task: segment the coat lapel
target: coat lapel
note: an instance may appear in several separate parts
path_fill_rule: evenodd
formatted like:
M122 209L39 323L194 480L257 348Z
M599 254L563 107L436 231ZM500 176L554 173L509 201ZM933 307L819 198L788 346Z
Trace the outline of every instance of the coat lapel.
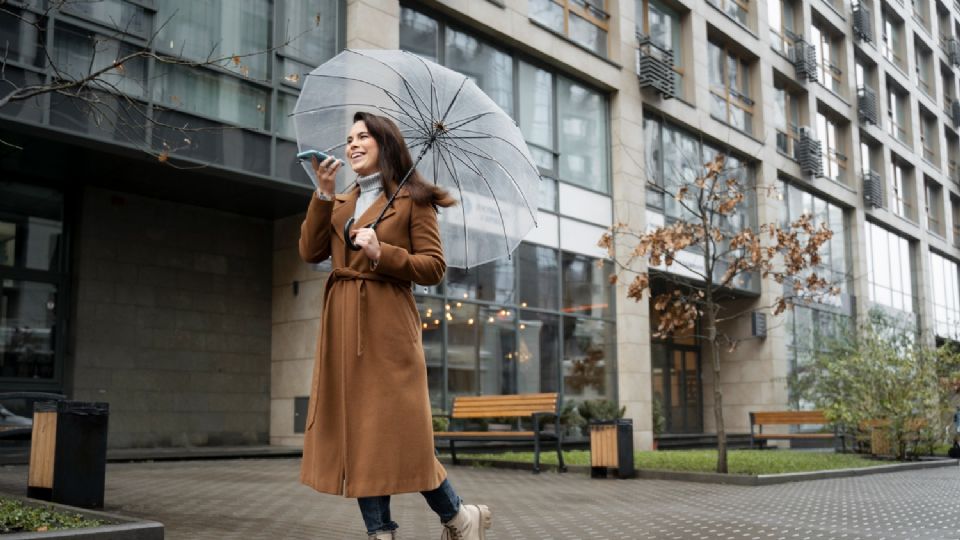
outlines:
M335 195L335 203L331 217L331 221L335 234L342 240L344 240L343 232L343 228L345 224L353 214L359 194L359 189L356 188L346 193Z

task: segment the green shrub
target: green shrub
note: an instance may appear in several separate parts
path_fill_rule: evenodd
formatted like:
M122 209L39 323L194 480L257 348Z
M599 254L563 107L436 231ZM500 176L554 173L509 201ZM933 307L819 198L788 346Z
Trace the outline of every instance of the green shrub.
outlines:
M577 405L577 410L582 418L587 422L594 421L608 421L623 418L625 411L625 407L617 408L614 402L606 399L599 399L595 400L587 400Z

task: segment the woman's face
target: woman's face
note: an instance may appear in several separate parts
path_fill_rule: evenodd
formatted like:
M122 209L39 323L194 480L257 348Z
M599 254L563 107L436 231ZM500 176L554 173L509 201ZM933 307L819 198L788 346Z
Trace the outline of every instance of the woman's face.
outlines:
M357 121L353 125L347 138L346 153L347 160L354 172L361 176L367 176L379 171L379 165L378 161L379 153L379 147L375 139L368 133L366 123L362 121Z

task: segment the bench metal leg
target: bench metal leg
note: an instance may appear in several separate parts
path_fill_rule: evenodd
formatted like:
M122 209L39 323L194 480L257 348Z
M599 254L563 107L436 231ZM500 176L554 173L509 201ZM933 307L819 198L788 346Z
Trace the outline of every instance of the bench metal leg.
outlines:
M535 431L534 438L535 451L534 462L533 473L538 475L541 471L540 466L540 442L539 433Z
M562 440L558 433L557 441L556 446L557 444L557 451L559 467L559 472L567 472L567 468L564 462L562 451Z
M451 439L449 442L451 455L452 457L452 461L454 465L458 465L459 464L456 453L455 448L455 441Z

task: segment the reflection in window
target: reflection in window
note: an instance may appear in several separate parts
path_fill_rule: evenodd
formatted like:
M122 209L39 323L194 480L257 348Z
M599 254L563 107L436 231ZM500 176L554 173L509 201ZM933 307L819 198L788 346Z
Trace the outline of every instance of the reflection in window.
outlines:
M721 9L721 10L743 26L747 26L748 22L749 6L749 0L707 0L712 4Z
M439 27L437 21L423 14L402 6L400 13L400 49L411 52L431 61L439 62Z
M960 341L960 265L953 261L931 251L929 255L931 282L936 289L933 299L934 332L939 337Z
M809 366L818 354L829 353L835 341L844 337L853 323L852 319L849 315L817 306L797 305L786 312L786 328L788 369L791 373ZM812 409L815 404L800 400L798 396L792 394L789 399L796 409Z
M556 32L566 35L573 41L602 56L607 56L607 36L609 21L609 15L603 10L605 6L605 0L592 0L588 2L581 0L529 0L529 14L532 19Z
M235 55L247 55L268 50L271 44L269 40L272 23L272 6L270 0L237 0L229 2L221 0L166 0L157 4L156 20L169 23L159 26L154 43L159 52L201 61L222 58L229 59L222 63L222 67L245 76L262 79L269 75L269 65L272 55L266 53L243 57L239 63L229 60Z
M614 390L615 372L614 358L616 346L612 323L605 321L568 317L564 317L563 323L564 346L563 369L565 399L587 399L610 398Z
M683 43L681 38L680 13L676 10L665 5L657 0L637 0L636 6L638 11L636 20L641 24L639 31L643 34L649 36L652 41L663 48L673 51L674 88L679 96L683 96L683 77L684 73L682 61Z
M282 26L283 33L278 41L292 41L284 47L284 53L318 65L333 57L337 51L337 41L341 15L338 10L342 0L284 0L285 19Z
M777 150L791 158L795 158L795 144L799 135L799 97L787 90L781 82L775 80L774 100L775 111L774 122L777 132Z
M558 315L527 311L521 311L519 322L517 373L516 393L558 392L559 374L559 349L560 319Z
M517 257L519 264L519 294L521 307L532 307L555 310L559 308L559 256L557 250L547 247L524 243L517 249Z
M475 304L451 302L444 306L444 313L431 313L432 319L424 322L431 325L442 319L446 320L448 331L447 361L448 377L448 399L460 395L514 393L515 387L516 359L518 355L515 326L516 314L513 310L496 306L480 306Z
M55 365L57 288L54 284L3 279L0 283L0 377L11 377L29 379L50 379L54 377Z
M898 162L892 160L890 169L891 187L893 196L890 208L895 214L912 220L915 219L915 209L913 193L913 182L910 172L902 165Z
M798 219L804 215L810 215L816 228L825 223L833 233L832 238L820 247L821 264L810 270L828 281L833 286L839 287L841 295L847 294L848 263L845 228L844 212L842 208L786 182L780 182L780 192L784 194L781 210L781 223L787 224ZM830 296L816 299L820 302L838 306L846 300L841 297Z
M512 259L502 258L471 269L449 268L446 272L448 293L450 297L458 300L465 299L475 299L501 303L513 301L514 287L514 269Z
M512 114L513 106L513 63L511 57L469 34L447 28L445 34L445 64L468 77L508 114Z
M870 302L905 312L915 312L910 243L907 239L867 221L866 234L869 295Z
M770 31L770 39L772 48L783 55L787 55L791 54L792 49L796 35L795 25L794 4L794 0L771 0L767 3L768 9L768 20Z
M609 189L608 180L608 167L607 116L606 101L602 95L563 77L558 77L558 100L560 164L559 173L562 180L590 189L606 193Z
M754 101L750 97L750 84L749 65L732 52L721 45L710 42L708 46L708 60L709 80L711 92L711 115L720 120L738 129L749 133L753 132L752 123Z
M422 342L427 369L428 384L431 406L439 408L444 408L443 397L443 328L447 323L443 302L439 299L422 297L417 296L416 300L422 328Z
M843 88L842 79L842 71L839 66L840 46L840 40L836 39L830 34L820 30L815 24L811 29L811 39L815 49L819 81L827 88L835 93L841 93Z
M519 61L519 102L518 120L519 126L527 142L535 161L539 167L548 171L555 171L554 156L555 145L554 140L554 104L553 75L549 72L522 61Z
M95 72L111 65L119 58L135 52L134 47L82 29L58 24L54 36L54 62L58 70L71 79L80 80ZM142 58L134 58L124 63L122 70L110 70L100 76L91 86L104 91L114 93L118 91L136 97L143 97L146 90L145 82L146 78L145 63Z
M143 34L145 30L146 13L144 8L126 0L97 0L93 1L73 2L60 2L60 8L65 12L91 19L126 33Z
M846 164L847 158L844 152L843 144L840 134L841 130L835 121L821 113L817 113L817 133L821 140L822 149L821 158L824 177L839 182L844 182L846 175Z
M9 266L37 270L60 272L63 236L62 217L62 197L58 192L32 185L0 181L0 266Z
M563 312L570 314L593 317L612 318L614 314L613 305L613 288L609 282L612 271L612 263L602 259L595 259L582 255L564 252L562 257L563 273Z
M231 124L260 129L266 129L269 92L260 88L247 84L242 80L208 70L190 68L183 66L168 64L157 64L157 81L154 85L154 100L166 107L192 113L211 117Z

